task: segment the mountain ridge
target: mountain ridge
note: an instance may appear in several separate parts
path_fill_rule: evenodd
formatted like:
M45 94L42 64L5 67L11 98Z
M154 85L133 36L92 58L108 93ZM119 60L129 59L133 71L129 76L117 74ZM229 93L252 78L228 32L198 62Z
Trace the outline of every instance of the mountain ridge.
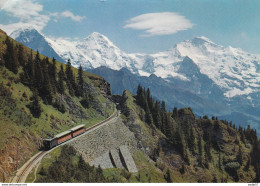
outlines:
M168 83L167 87L172 86L176 87L183 91L189 91L193 96L192 103L196 103L200 98L204 99L203 103L211 102L215 103L216 109L211 112L204 109L203 113L195 104L193 108L197 115L211 114L224 115L232 115L232 113L239 113L247 115L247 118L255 118L252 120L247 120L239 121L239 124L245 124L254 123L255 127L259 127L260 117L259 118L260 106L259 96L260 88L260 55L250 54L239 49L219 45L204 36L200 36L179 43L169 50L152 54L145 54L141 53L129 54L121 50L115 45L105 36L99 33L95 32L79 41L69 41L65 39L52 39L45 37L46 41L61 58L65 61L71 58L72 66L77 67L82 64L83 70L92 71L103 66L109 67L112 71L106 69L108 73L103 70L98 72L102 77L109 73L112 77L107 79L113 88L119 83L121 87L113 89L119 91L132 87L133 83L129 82L122 78L127 78L126 74L117 72L124 68L128 69L133 76L129 75L133 81L142 84L147 82L144 77L148 77L153 74L161 78ZM180 100L165 100L172 107ZM225 108L225 114L216 104L221 103ZM156 97L160 100L166 99L163 93ZM164 87L159 82L155 82L159 90ZM114 81L116 77L121 79L121 83ZM172 91L170 93L172 98L177 99ZM186 102L187 108L190 103ZM207 108L208 104L203 106Z
M77 67L81 65L86 69L96 68L102 66L106 66L114 70L119 70L124 67L128 68L132 73L143 76L148 76L153 73L156 75L165 79L170 78L178 78L188 82L189 78L178 72L179 63L187 56L195 62L200 70L201 73L206 75L224 91L224 96L229 98L238 95L247 95L254 92L258 92L260 87L260 74L258 73L260 64L260 55L250 54L239 49L231 47L225 47L216 44L209 39L203 36L197 36L191 40L187 40L177 44L172 48L167 51L155 53L156 54L127 54L126 52L122 51L105 36L96 32L94 32L80 41L70 41L63 39L59 39L53 40L44 36L46 41L61 58L65 61L70 58L73 66ZM19 34L17 32L14 34L10 34L17 39ZM21 30L20 35L27 31L25 30Z

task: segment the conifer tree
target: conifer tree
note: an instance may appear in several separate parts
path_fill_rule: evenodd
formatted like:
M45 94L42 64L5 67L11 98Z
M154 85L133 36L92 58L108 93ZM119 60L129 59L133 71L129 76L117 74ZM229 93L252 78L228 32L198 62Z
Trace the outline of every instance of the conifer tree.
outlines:
M188 144L189 149L190 147L191 152L194 152L195 150L195 138L192 127L190 127L189 129Z
M198 157L199 164L202 168L203 166L203 154L202 149L203 149L201 136L199 134L198 139L198 151L199 159Z
M78 70L78 79L77 77L78 81L78 92L79 96L83 96L83 84L84 86L83 72L83 71L81 64Z
M52 99L53 97L52 92L53 94L53 89L51 83L51 82L48 71L47 68L48 70L47 64L49 64L45 61L48 61L48 58L46 57L41 64L41 68L43 72L43 79L42 81L43 83L41 87L41 97L42 97L45 104L52 104Z
M137 95L136 100L137 104L141 106L142 107L143 107L142 103L142 99L143 91L142 86L139 84L137 88Z
M66 66L66 81L69 92L71 96L74 96L75 94L74 83L75 81L73 73L71 67L71 63L69 58Z
M35 90L33 91L32 102L28 105L27 105L30 110L32 115L36 118L39 118L41 114L42 110L39 100L38 94L37 90Z
M148 105L150 109L151 112L153 109L153 99L150 92L150 90L148 87L147 92L147 99Z
M12 43L8 37L7 37L5 41L6 46L7 48L6 47L6 52L4 56L5 64L6 68L7 68L14 73L17 74L19 66L18 58L18 54L16 48L13 43L13 41Z
M242 150L240 144L239 146L239 150L237 155L236 158L240 165L242 165L243 161Z
M161 106L161 108L162 112L166 112L166 110L165 101L162 101Z
M21 66L24 66L25 64L26 58L25 60L24 50L22 45L19 45L18 48L18 60Z
M218 169L221 170L222 170L221 165L221 156L219 151L218 154Z
M178 111L177 107L174 107L173 111L172 118L177 119L178 119Z
M205 152L205 156L206 156L208 161L211 161L212 160L211 149L211 144L209 140L208 140L205 145L204 148Z
M65 77L64 73L63 66L62 64L61 67L59 68L61 68L58 74L58 89L59 93L63 95L65 90L64 85L64 81L63 83L64 79L64 75Z
M150 125L154 124L153 123L153 119L149 109L146 111L145 118L145 122L149 124Z
M56 68L56 60L53 56L51 68L51 77L54 82L56 82L57 66Z

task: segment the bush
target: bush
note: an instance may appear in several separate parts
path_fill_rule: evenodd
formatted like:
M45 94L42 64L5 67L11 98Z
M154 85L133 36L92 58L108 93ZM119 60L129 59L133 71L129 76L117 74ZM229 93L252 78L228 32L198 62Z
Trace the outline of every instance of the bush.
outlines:
M131 176L131 173L127 171L124 169L123 169L120 174L122 174L120 175L124 177L128 180L129 180Z
M83 107L85 108L89 108L90 104L89 105L90 100L89 102L89 97L86 95L85 95L80 102Z
M62 113L65 113L66 111L64 104L61 103L57 101L53 104L54 109L55 108Z
M226 164L225 167L226 172L230 174L236 181L237 178L237 171L240 167L240 164L237 162L230 162Z

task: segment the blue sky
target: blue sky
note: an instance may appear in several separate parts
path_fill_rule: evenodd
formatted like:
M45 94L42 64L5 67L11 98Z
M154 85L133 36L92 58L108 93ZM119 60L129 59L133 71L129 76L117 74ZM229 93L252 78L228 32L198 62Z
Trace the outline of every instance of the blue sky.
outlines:
M47 36L56 38L58 37L74 39L82 39L93 32L98 32L106 36L121 49L129 53L138 52L152 53L167 50L183 40L191 39L197 36L203 36L207 37L214 42L221 45L240 48L248 52L260 54L260 1L254 0L199 0L130 0L45 0L0 0L0 28L10 33L12 30L29 25L36 28Z

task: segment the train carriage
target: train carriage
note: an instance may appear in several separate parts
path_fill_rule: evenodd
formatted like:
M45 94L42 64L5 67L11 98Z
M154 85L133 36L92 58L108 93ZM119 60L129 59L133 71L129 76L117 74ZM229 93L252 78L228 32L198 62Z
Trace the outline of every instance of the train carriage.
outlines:
M75 137L85 132L86 131L85 128L85 124L80 124L82 125L79 125L70 129L72 136L73 137Z
M57 143L60 144L72 138L71 131L69 130L67 131L66 131L56 135L57 136L53 137L57 139Z
M47 150L52 148L66 141L70 140L70 139L75 137L85 132L86 131L85 126L85 124L81 124L66 131L56 135L54 138L43 139L43 144L45 149Z

